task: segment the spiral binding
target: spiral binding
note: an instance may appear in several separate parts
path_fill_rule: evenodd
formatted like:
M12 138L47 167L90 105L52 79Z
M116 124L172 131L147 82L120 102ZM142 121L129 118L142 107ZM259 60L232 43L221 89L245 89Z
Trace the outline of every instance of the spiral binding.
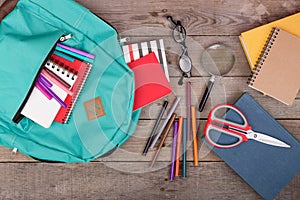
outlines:
M251 86L252 86L264 63L264 62L268 55L277 36L280 30L279 28L273 28L273 29L270 34L265 45L264 46L263 51L262 51L257 63L256 66L255 70L250 77L248 81L248 85Z
M56 74L60 73L64 80L67 79L71 81L69 82L74 82L77 76L78 72L77 72L74 70L69 70L67 69L72 69L65 65L60 65L62 64L54 60L49 59L51 60L48 60L45 66L46 68Z
M83 77L79 83L78 84L79 87L77 87L77 85L72 86L75 88L76 88L72 97L72 101L71 102L66 109L66 112L62 120L63 123L67 123L69 119L74 106L75 105L78 98L83 88L85 82L89 74L92 67L92 65L90 64L87 65L90 66L86 68L84 72Z
M62 72L70 72L75 75L77 75L78 72L73 69L73 68L58 60L52 57L50 57L50 61L53 63L54 63L59 67L61 68Z

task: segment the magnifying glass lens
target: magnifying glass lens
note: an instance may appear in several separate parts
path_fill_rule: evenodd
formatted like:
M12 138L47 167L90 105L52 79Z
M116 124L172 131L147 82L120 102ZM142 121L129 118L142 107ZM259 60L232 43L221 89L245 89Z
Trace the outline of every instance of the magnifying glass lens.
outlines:
M202 112L210 93L214 83L216 77L225 75L226 74L233 68L235 61L235 56L233 50L227 46L223 44L216 44L209 46L203 53L201 59L201 63L202 65L205 69L211 76L210 80L204 93L200 103L198 111Z
M214 44L206 49L202 54L201 63L205 70L212 75L218 76L222 76L226 74L231 70L234 65L235 59L234 53L232 49L228 47L223 44Z

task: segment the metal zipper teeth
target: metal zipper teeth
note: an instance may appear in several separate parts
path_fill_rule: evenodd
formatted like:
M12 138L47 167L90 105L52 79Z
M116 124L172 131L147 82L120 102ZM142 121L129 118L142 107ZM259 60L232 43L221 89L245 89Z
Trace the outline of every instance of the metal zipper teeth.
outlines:
M45 65L50 57L53 53L58 42L62 42L66 40L62 40L62 38L69 39L64 35L62 35L55 43L48 54L47 55L42 64L39 68L39 69L36 76L35 77L31 86L26 96L18 110L14 116L12 120L14 123L18 124L24 117L21 113L33 90L35 86L36 80L37 82L38 77L42 70Z

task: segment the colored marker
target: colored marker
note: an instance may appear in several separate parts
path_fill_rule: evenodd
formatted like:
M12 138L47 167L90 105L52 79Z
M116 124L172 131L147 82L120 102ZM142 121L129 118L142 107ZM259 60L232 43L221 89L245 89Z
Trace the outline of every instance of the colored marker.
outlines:
M143 155L146 155L150 146L151 143L153 139L155 133L161 120L164 113L168 105L168 101L164 101L162 108L157 119L150 135L150 137L149 137L144 150L143 153Z
M93 63L93 60L84 56L81 55L65 49L58 46L57 47L56 45L55 50L65 53L81 60L86 61L90 63Z
M47 71L43 69L42 72L43 75L50 79L50 81L51 81L55 84L62 89L71 96L73 95L73 92L66 87L61 81L57 79L53 76L50 75ZM42 76L41 74L40 76Z
M190 110L191 106L191 83L189 80L186 84L186 101L187 117L187 132L188 140L191 140L191 114Z
M91 54L88 53L74 48L58 43L57 42L57 46L58 46L62 48L75 53L86 57L88 58L95 59L95 55Z
M39 89L40 93L41 91L42 93L47 99L51 100L52 98L52 96L42 87L38 81L35 83L35 86Z
M192 123L192 127L193 139L194 155L194 166L198 166L198 143L196 133L197 129L196 131L196 108L195 106L191 106Z
M178 129L177 144L176 159L175 176L179 176L180 160L181 153L180 148L182 140L182 128L183 118L184 117L180 116L178 118Z
M46 78L44 76L40 74L38 78L38 80L43 81L46 86L50 88L51 87L54 85Z
M58 51L54 51L53 55L54 53L55 55L60 57L71 62L74 62L75 60L75 59L65 54Z
M177 97L174 103L170 109L170 110L161 128L157 134L150 147L150 148L154 148L155 145L157 141L161 135L164 129L168 122L168 121L171 117L179 103L181 99L181 97Z
M64 86L70 89L71 87L71 85L69 84L53 72L47 68L42 69L45 70L48 74L54 78L59 80Z
M178 121L175 121L174 124L173 142L172 143L172 159L171 163L170 176L170 181L174 181L175 170L176 154L176 147L178 132Z
M158 146L155 154L151 163L151 167L153 167L158 156L161 149L166 138L173 123L177 115L175 114L177 113L173 113L172 116L168 122L167 126L165 127L164 132L162 135L161 141L160 142Z
M182 161L183 159L182 166L182 177L185 178L187 177L186 172L186 158L187 142L187 135L186 130L187 126L185 125L187 125L187 121L186 118L184 118L183 123L183 133L182 137L183 143L183 152Z
M39 83L42 87L44 89L59 103L62 107L66 108L67 106L53 91L45 85L42 81L38 80Z

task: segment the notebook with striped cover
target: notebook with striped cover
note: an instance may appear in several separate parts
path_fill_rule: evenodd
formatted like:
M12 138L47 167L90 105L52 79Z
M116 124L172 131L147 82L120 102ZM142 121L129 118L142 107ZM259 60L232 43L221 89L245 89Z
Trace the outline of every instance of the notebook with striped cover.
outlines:
M136 60L152 52L154 52L159 62L162 66L166 77L169 82L169 75L165 50L163 39L158 39L160 40L154 40L146 42L136 43L122 46L122 48L124 55L125 61L127 64Z

